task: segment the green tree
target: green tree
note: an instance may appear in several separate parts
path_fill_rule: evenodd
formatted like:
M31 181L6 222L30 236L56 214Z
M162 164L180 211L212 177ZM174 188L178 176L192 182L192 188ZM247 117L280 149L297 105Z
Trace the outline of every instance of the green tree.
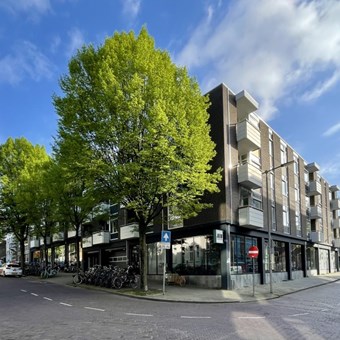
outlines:
M32 200L32 179L35 175L48 160L48 156L44 148L38 145L34 146L24 138L15 139L9 138L4 144L0 145L0 228L7 233L13 233L18 241L20 246L20 260L23 267L25 260L25 242L29 234L30 228L30 203Z
M65 230L71 230L75 231L75 252L77 269L79 269L80 251L79 245L81 232L83 224L88 221L96 206L99 201L93 191L93 185L79 168L78 164L82 164L86 162L85 151L81 149L81 145L75 139L67 139L57 142L54 146L54 152L56 156L55 179L56 186L55 191L58 201L58 214L61 225L66 226Z
M28 219L30 224L33 228L32 234L43 239L44 243L43 248L43 257L47 266L48 262L48 238L51 238L53 234L59 231L58 216L58 204L59 200L58 193L58 175L56 172L56 166L55 162L52 158L48 158L45 163L41 164L40 170L31 174L29 178L27 178L27 185L29 190L29 194L26 198L25 203L28 209Z
M54 102L59 118L58 143L68 140L75 140L81 145L86 158L85 162L74 161L82 172L93 178L95 184L104 192L109 192L113 200L133 211L138 224L140 252L141 285L143 290L148 290L147 281L147 267L146 234L153 219L159 215L164 205L169 205L176 214L184 218L193 216L209 205L202 203L202 196L207 192L216 192L220 174L212 172L210 162L215 155L214 146L209 134L210 130L207 109L209 105L208 97L202 96L197 82L188 75L186 70L173 64L167 52L155 48L154 41L144 27L137 37L132 33L116 33L97 49L92 46L84 46L69 62L69 74L61 78L60 85L65 96L54 96Z

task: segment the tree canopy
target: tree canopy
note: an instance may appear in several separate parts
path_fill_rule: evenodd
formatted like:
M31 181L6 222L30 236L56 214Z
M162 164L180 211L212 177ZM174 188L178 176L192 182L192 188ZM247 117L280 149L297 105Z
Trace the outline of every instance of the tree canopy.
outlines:
M54 104L59 117L59 125L57 143L61 151L65 144L73 143L83 151L74 155L73 166L88 178L92 178L95 185L102 193L108 193L113 200L122 204L127 208L133 210L139 225L142 274L142 287L147 290L146 280L145 247L145 236L149 223L160 214L162 206L169 205L176 215L186 218L196 214L208 206L201 201L204 193L217 191L217 183L220 178L219 173L212 171L210 162L215 155L214 144L211 140L207 109L209 105L208 98L201 94L198 83L188 75L186 69L176 66L171 60L168 53L156 48L154 41L144 27L137 37L133 32L116 33L107 39L103 45L96 48L91 45L83 47L69 62L69 73L61 78L60 85L64 96L54 96Z
M24 263L24 243L28 237L30 225L34 218L35 211L32 210L32 205L36 203L35 198L37 187L34 183L40 175L42 169L49 160L49 157L44 148L38 145L34 146L24 138L13 139L9 138L4 144L0 145L0 226L3 231L7 233L13 233L20 244L21 255L20 255L22 266Z

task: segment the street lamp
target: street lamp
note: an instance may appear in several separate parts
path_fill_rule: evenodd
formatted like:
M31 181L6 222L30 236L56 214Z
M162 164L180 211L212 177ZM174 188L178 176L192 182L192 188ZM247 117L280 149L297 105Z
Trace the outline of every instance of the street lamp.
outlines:
M272 229L271 212L271 200L269 197L269 188L268 173L275 171L275 170L280 168L285 167L295 162L296 161L292 160L275 167L268 169L261 173L266 175L266 184L267 204L267 213L268 233L269 253L269 275L270 287L270 291L271 295L273 293L272 278L272 237L271 233Z

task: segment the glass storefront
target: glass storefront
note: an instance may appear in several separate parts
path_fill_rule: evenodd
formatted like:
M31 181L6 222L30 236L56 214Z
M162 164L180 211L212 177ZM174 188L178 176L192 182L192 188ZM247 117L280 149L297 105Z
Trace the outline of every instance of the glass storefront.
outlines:
M182 275L216 275L220 274L220 245L214 244L212 241L212 235L205 235L179 239L174 239L172 242L172 263L171 268L168 263L167 271L176 272ZM148 244L148 270L149 274L161 274L163 266L164 250L162 250L158 243Z
M272 270L276 272L283 272L287 271L286 266L286 257L285 242L273 241L273 257L274 261L272 262L273 266Z
M302 257L302 245L292 244L291 253L291 260L292 270L295 271L299 270L303 270Z
M313 247L307 247L306 253L307 257L307 268L308 270L312 270L317 269L317 253L315 248Z
M252 237L247 237L239 235L231 235L231 274L236 274L253 273L253 261L248 255L248 251L251 246L257 246L257 239ZM255 272L258 272L258 259L254 259L255 268Z

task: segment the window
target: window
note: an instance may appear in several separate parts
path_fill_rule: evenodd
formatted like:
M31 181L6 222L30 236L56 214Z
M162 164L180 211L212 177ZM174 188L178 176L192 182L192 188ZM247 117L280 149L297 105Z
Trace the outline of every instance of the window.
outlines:
M243 207L250 206L260 210L262 210L262 196L260 190L261 189L252 190L248 190L245 188L241 187L240 194L240 207Z
M280 146L281 158L281 164L283 164L287 162L287 145L282 142L281 142Z
M291 251L291 256L292 270L294 271L298 270L302 270L303 266L302 265L302 245L292 244Z
M285 205L283 205L283 221L284 233L289 234L290 234L289 216L289 214L288 207Z
M249 248L254 245L257 246L257 239L252 237L247 237L240 235L231 235L231 274L236 274L251 273L253 270L252 259L247 256ZM259 260L255 259L255 272L258 272L258 261Z
M297 206L295 213L295 220L296 230L297 236L302 236L301 223L301 216L300 212Z
M288 185L287 178L286 176L282 176L282 195L287 196L288 196Z
M272 226L272 230L275 231L277 230L276 215L276 211L275 202L271 207L271 218Z

